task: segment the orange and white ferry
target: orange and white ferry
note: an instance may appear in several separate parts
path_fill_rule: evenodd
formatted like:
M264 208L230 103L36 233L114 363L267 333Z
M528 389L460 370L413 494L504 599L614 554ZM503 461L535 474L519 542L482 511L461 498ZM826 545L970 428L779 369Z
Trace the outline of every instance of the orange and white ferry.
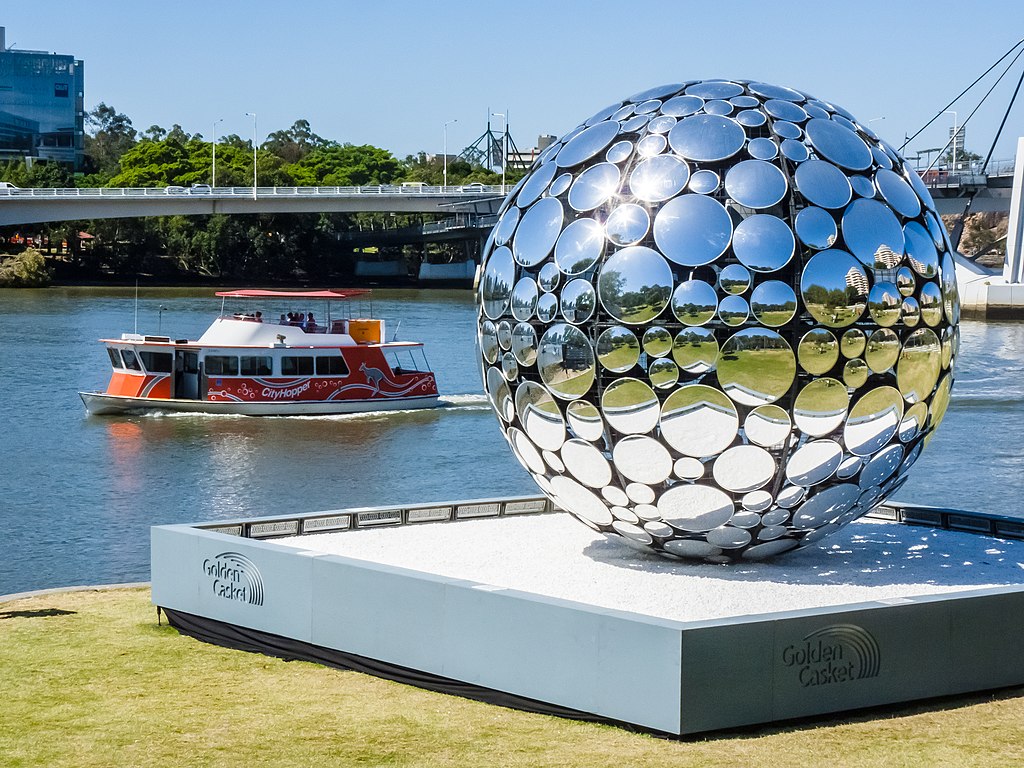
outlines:
M265 415L316 415L435 407L439 397L434 373L429 368L421 342L386 341L384 319L331 317L331 302L368 294L364 289L310 291L237 290L215 293L222 298L221 314L197 341L125 332L120 339L103 339L113 370L106 392L79 392L89 413L97 415L161 411L180 411L222 414ZM299 300L307 306L311 300L327 300L327 314L320 325L309 312L283 314L275 321L260 312L229 314L224 311L228 299L259 300L265 304Z

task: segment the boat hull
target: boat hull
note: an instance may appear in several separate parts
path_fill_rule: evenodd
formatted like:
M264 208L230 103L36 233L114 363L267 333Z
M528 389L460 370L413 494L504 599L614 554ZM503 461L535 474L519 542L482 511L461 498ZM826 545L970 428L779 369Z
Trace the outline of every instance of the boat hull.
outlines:
M440 405L438 395L394 398L379 398L356 400L322 401L284 401L262 402L210 401L119 396L96 392L79 392L80 397L90 415L118 415L154 412L177 412L234 415L265 416L308 415L334 415L354 413L432 408Z

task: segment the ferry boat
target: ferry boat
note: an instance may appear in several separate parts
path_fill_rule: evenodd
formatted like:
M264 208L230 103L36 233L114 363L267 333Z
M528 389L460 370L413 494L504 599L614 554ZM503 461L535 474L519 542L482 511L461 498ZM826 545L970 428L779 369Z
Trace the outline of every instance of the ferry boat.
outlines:
M118 339L103 339L113 370L105 392L79 392L89 414L99 415L162 411L255 415L320 415L436 407L439 397L434 373L430 370L421 342L386 340L385 320L362 317L332 318L331 302L370 294L364 289L307 291L238 290L215 293L222 298L221 314L198 340L174 339L168 336L125 333ZM264 305L301 301L303 312L282 314L275 320L260 312L226 312L227 300L259 300ZM321 324L306 310L312 301L326 300L328 311Z

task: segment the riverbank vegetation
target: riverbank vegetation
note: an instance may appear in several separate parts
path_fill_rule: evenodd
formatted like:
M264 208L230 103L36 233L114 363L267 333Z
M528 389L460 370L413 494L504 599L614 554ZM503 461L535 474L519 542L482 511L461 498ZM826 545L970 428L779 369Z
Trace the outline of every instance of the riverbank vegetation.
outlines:
M57 281L129 282L141 278L162 282L219 281L316 282L350 274L359 250L366 247L366 231L393 233L422 224L427 217L416 215L364 214L271 214L152 217L0 227L0 255L18 255L27 245L42 252ZM15 160L0 165L0 179L21 188L119 187L185 187L212 183L214 143L201 134L189 134L176 124L169 129L154 125L140 132L128 117L102 102L88 116L85 172L73 175L65 166L40 160L29 166ZM351 186L400 184L404 182L443 183L444 158L423 153L400 159L380 147L341 142L316 135L308 121L299 119L290 128L272 131L254 151L259 186ZM216 186L251 187L253 179L253 141L233 135L216 137ZM501 174L453 157L447 164L448 184L501 184ZM369 249L378 255L415 261L424 257L423 250L398 242L387 247ZM509 170L505 183L514 183L523 173ZM458 251L462 243L435 246Z
M1016 689L867 711L849 716L711 734L687 740L664 740L618 728L531 714L422 690L356 673L210 646L159 625L147 589L58 593L0 604L0 689L3 693L0 750L5 765L89 768L93 766L293 766L322 764L336 766L556 766L563 768L603 765L656 766L858 766L862 768L925 765L971 767L1019 764L1024 757L1024 690Z

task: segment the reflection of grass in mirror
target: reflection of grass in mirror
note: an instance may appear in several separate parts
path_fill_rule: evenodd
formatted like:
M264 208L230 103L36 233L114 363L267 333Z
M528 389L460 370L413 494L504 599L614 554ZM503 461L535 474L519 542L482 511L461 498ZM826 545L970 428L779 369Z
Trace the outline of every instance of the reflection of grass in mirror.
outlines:
M804 388L799 394L795 403L795 409L802 412L819 413L834 413L844 409L848 406L849 398L846 388L842 383L834 379L820 379Z
M594 380L594 370L589 367L582 369L567 369L557 363L546 366L542 371L542 380L561 394L574 395L582 395L588 391Z
M773 310L762 310L759 305L754 305L753 310L757 318L762 324L773 327L777 327L785 324L792 318L795 312L795 306L793 309Z
M639 351L635 345L626 341L621 342L614 342L608 347L602 345L599 351L601 363L607 368L614 370L621 370L631 367L637 362Z
M606 391L602 399L602 406L610 408L628 408L652 401L653 393L647 385L637 380L620 380L617 386Z
M904 350L897 365L897 380L900 391L910 403L922 401L930 394L938 379L940 371L940 353L938 344L917 346L911 350Z
M672 350L673 359L680 367L687 369L696 364L702 364L707 367L713 366L717 358L719 349L718 343L714 340L706 342L695 341L684 344L676 344Z
M791 351L783 349L773 350L735 350L731 353L720 356L718 364L718 378L723 385L732 384L757 392L762 392L779 398L791 387L796 371L796 361Z

